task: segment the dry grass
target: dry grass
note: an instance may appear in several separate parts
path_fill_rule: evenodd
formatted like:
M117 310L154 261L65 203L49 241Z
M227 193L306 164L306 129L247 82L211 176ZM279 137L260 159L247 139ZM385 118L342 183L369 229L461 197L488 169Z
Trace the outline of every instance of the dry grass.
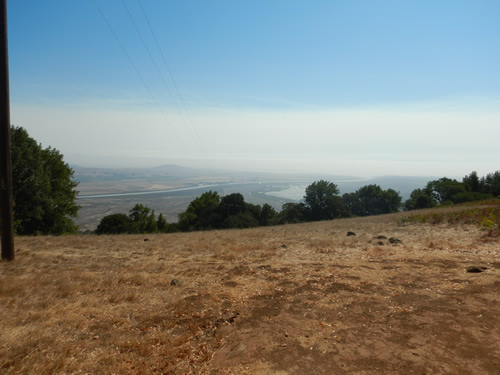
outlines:
M77 373L102 374L213 374L394 373L497 373L500 366L499 290L500 248L498 237L490 237L478 225L397 223L402 214L376 217L255 229L160 235L136 236L98 236L24 237L16 239L16 261L0 263L0 373L58 374ZM472 274L465 271L470 264L488 267L484 273ZM393 245L386 239L375 239L379 235L401 239L401 243ZM357 236L347 238L346 231L355 231ZM173 278L180 283L171 286Z

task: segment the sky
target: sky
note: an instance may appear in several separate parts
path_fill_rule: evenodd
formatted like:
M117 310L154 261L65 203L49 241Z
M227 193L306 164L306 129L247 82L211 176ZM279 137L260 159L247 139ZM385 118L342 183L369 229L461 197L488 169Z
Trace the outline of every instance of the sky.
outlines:
M69 164L91 167L151 167L168 163L207 169L223 168L278 172L308 172L366 177L388 175L417 176L463 176L474 170L481 176L500 169L500 1L422 0L418 1L360 0L78 0L12 0L8 2L11 124L24 127L37 141L60 150Z

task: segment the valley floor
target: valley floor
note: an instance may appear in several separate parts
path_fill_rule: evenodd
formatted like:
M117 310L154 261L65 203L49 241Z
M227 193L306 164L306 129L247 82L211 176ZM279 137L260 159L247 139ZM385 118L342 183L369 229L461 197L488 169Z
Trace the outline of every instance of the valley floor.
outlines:
M500 361L500 242L475 226L411 224L398 225L397 214L375 217L252 229L159 235L28 237L16 238L16 261L0 263L0 374L32 373L37 374L79 373L96 374L465 374L499 374ZM470 266L484 267L480 273L466 272ZM346 236L348 231L356 232L356 236Z

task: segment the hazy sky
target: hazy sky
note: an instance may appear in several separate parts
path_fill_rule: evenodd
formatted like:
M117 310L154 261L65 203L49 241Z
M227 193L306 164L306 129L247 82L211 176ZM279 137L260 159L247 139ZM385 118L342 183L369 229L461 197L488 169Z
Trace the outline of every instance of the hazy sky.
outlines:
M8 1L10 62L11 122L28 130L42 144L60 149L68 163L86 166L153 166L170 163L207 168L226 167L262 170L307 171L365 176L388 175L462 176L476 169L480 175L500 169L500 1L421 0L417 1L295 0L43 0Z

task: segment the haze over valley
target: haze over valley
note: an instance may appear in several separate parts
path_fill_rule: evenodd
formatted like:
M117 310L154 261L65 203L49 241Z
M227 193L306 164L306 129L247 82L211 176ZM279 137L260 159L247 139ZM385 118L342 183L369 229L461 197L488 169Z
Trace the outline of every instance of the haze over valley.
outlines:
M391 188L399 192L405 201L413 190L422 187L435 177L386 176L367 178L352 176L298 173L245 172L232 170L206 170L169 165L150 168L87 168L73 165L75 180L79 181L77 202L80 206L79 217L75 220L81 231L94 230L104 216L115 213L128 212L137 202L155 210L156 214L163 213L169 223L177 222L177 215L185 210L189 203L208 190L216 191L222 196L234 193L241 193L247 202L260 205L267 203L279 211L284 203L302 201L306 187L316 180L325 179L336 184L342 194L352 192L367 184L378 184L384 189Z
M149 168L170 163L207 171L220 169L277 173L358 176L463 176L474 170L481 176L498 169L500 129L500 51L492 46L500 45L499 2L488 0L476 2L429 1L410 2L376 1L342 2L323 0L296 3L285 0L239 2L98 0L72 2L53 0L29 4L9 1L11 124L24 127L41 144L59 149L69 164L105 168Z

